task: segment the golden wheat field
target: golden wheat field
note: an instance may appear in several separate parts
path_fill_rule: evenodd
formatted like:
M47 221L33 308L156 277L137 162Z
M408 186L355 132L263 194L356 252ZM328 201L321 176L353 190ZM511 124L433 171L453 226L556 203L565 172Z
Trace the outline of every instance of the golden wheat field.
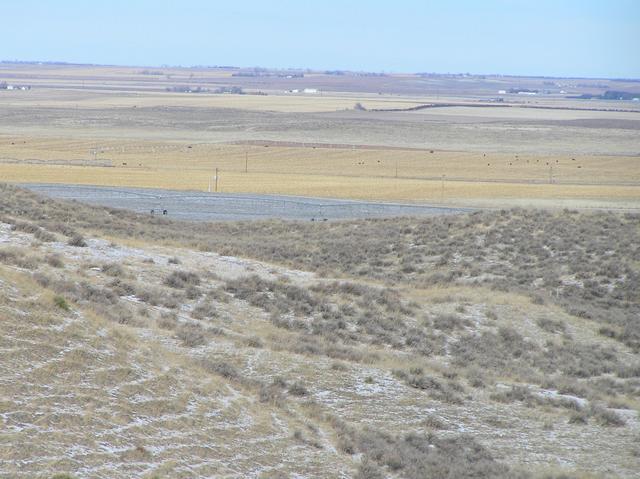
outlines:
M316 147L310 146L238 145L103 141L99 143L87 140L19 137L2 137L0 147L0 174L6 181L151 187L203 191L215 189L214 172L218 171L218 192L247 192L383 200L426 201L448 203L499 200L526 199L634 202L640 200L640 169L636 168L637 159L632 157L511 155L502 153L484 154L452 151Z

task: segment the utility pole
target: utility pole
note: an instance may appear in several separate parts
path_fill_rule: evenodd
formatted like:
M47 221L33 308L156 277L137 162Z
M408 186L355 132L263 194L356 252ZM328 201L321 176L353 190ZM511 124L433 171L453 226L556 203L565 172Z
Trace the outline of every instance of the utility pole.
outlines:
M443 173L442 177L441 198L441 202L443 202L444 198L444 188L445 176Z
M218 168L216 168L215 173L215 191L217 194L218 190Z
M245 173L249 172L248 171L248 150L245 150Z
M395 178L398 178L398 159L396 159L395 168Z
M553 165L550 165L549 176L549 183L552 184L553 182Z

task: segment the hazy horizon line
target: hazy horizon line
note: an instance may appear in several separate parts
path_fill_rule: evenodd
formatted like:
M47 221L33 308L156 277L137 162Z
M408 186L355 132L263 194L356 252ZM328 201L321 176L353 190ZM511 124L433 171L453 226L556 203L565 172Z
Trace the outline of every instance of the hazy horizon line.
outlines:
M36 60L2 59L0 64L27 64L85 66L144 68L211 69L256 69L289 71L330 72L364 73L394 75L422 75L426 74L441 75L457 75L506 77L525 78L583 79L596 80L617 80L640 81L640 77L590 76L574 75L576 76L529 74L499 73L456 72L430 71L412 71L376 70L363 70L336 68L294 67L282 67L255 65L248 66L234 65L216 65L198 64L194 65L148 64L128 64L80 62L60 60Z

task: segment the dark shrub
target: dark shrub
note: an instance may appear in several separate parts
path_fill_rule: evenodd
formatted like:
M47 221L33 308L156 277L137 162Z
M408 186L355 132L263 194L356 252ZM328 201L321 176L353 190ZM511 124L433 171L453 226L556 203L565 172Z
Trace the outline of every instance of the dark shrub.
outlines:
M305 386L304 386L301 382L297 381L295 382L289 386L288 391L291 394L295 396L307 396L309 393Z
M124 268L120 264L116 263L109 263L103 265L101 269L102 272L110 276L117 277L122 277L125 273Z
M54 300L54 303L57 307L66 311L70 311L70 307L64 297L60 296L55 296L53 300Z
M200 284L200 278L196 273L184 271L174 271L165 279L164 284L170 287L178 289L183 289L189 286L196 286Z
M63 268L64 264L60 256L56 254L50 254L46 256L45 257L45 261L51 266L55 268Z
M203 345L206 343L202 328L196 325L192 324L181 325L176 331L176 335L182 342L184 346L191 347L195 347Z
M70 246L79 247L86 247L87 245L86 241L85 240L81 235L77 234L75 235L69 239L68 243Z
M227 362L223 361L213 361L205 360L203 363L203 367L210 372L217 374L227 379L236 380L240 378L240 374L238 370L231 364Z

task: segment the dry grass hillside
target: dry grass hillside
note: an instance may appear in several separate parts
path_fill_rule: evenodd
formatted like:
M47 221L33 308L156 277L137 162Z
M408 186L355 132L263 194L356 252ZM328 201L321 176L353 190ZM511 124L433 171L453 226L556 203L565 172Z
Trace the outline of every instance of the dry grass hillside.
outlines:
M517 209L430 218L308 223L274 221L218 224L184 223L117 210L50 200L12 186L0 185L0 477L164 477L545 478L637 477L640 466L640 215L627 213L523 210Z

